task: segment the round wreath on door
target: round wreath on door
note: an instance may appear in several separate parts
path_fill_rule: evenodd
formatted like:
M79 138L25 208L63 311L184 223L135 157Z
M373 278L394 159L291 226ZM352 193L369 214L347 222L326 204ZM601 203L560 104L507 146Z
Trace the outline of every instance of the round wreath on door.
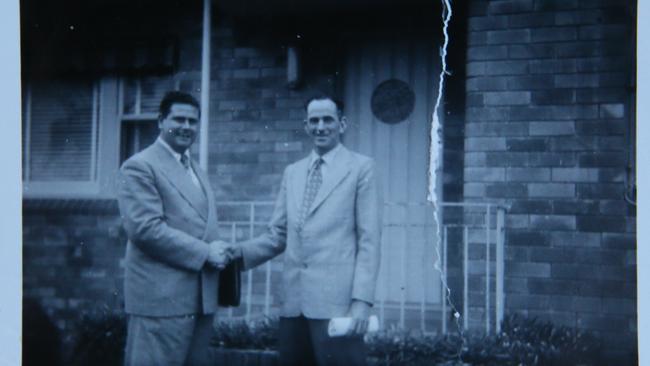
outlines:
M404 81L396 79L389 79L382 82L374 89L371 100L371 109L374 116L379 120L388 124L397 124L408 119L413 111L415 103L415 95L411 87Z

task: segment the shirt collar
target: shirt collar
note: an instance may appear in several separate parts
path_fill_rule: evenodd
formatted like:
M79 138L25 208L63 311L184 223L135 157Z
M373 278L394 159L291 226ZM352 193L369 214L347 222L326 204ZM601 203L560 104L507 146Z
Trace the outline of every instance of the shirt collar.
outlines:
M335 158L337 154L341 149L341 143L338 143L333 149L324 154L325 155L319 156L313 149L310 154L310 158L309 171L313 167L314 163L318 158L322 159L324 164L329 165L331 165L335 159Z
M168 152L172 154L172 155L175 159L177 161L180 163L181 154L172 149L170 145L160 137L158 137L157 140ZM188 159L189 162L190 160L189 149L184 152L184 154Z

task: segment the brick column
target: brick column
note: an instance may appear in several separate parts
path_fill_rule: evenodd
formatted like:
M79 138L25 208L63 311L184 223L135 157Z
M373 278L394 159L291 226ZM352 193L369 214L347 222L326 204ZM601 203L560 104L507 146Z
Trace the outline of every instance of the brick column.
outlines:
M506 313L516 312L551 320L555 323L601 332L614 350L636 348L636 318L635 207L624 200L630 142L626 137L630 127L632 92L630 85L634 68L634 12L624 1L556 1L522 0L492 1L472 0L469 7L467 60L464 199L510 203L512 207L507 216L506 261Z

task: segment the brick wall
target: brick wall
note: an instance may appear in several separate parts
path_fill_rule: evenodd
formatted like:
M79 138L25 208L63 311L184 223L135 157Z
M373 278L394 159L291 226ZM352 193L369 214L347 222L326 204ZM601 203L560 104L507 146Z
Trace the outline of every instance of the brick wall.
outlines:
M58 337L65 351L69 350L79 320L84 314L92 312L119 311L123 310L123 260L126 242L115 201L38 201L25 202L23 214L23 294L25 303L30 312L25 314L24 323L33 325L33 329L25 329L27 345L33 345L31 337L50 337L54 334L40 334L49 330L53 333L60 332ZM48 318L53 323L51 328L37 322ZM38 316L41 310L45 316ZM49 343L48 347L58 347Z
M334 69L324 70L318 64L310 63L310 71L302 76L307 80L299 90L287 88L287 40L275 34L263 34L264 27L257 28L257 33L247 34L248 30L239 29L226 23L220 26L216 31L213 48L210 118L209 174L218 191L218 198L222 200L274 200L285 166L307 155L311 145L303 129L304 111L304 102L315 90L334 91L338 87ZM304 48L302 57L308 57L309 48Z
M525 0L490 1L475 0L470 2L469 11L467 60L464 195L467 200L486 200L511 204L507 218L506 260L506 312L518 312L574 327L601 332L612 349L630 349L636 347L636 318L635 207L625 201L629 140L630 101L633 93L629 86L634 66L634 13L630 6L618 1L563 0L559 1Z

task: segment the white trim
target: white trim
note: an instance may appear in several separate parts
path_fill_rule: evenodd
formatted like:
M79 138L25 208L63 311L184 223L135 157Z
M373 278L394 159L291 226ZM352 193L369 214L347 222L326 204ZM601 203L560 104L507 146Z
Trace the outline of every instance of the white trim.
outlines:
M441 300L442 308L441 312L442 324L442 333L445 334L447 333L447 286L444 285L447 283L447 261L448 239L448 227L444 225L443 230L443 235L442 258L442 276L444 277L443 286L441 286Z
M134 114L139 115L141 114L141 97L142 99L141 92L142 94L141 85L141 79L142 78L139 77L135 78L136 88L135 101L134 110Z
M201 127L199 143L199 165L204 171L208 172L208 155L209 133L209 113L210 91L210 66L211 44L211 4L212 0L203 0L203 23L202 46L201 93L200 99L201 101Z
M234 223L231 223L230 232L230 243L232 244L236 244L237 240L236 229L237 229L236 225L238 224ZM228 310L228 317L232 319L234 314L234 312L233 307L229 307ZM248 271L252 273L252 270Z
M101 94L98 83L93 81L92 105L91 126L91 150L90 173L90 181L97 181L98 172L97 171L98 164L97 159L98 155L97 151L98 147L98 142L99 136L98 132L99 114L99 109L101 108L101 104L99 101Z
M119 116L120 121L123 122L127 121L132 122L143 121L141 122L156 121L158 120L158 115L157 113L149 112L150 113L132 114L123 114Z
M246 296L246 313L245 318L247 322L250 321L251 314L252 308L252 299L253 275L254 271L250 269L247 273ZM250 219L249 230L249 239L254 238L254 227L255 209L255 205L250 205L250 216L249 221Z
M24 167L24 177L23 181L29 181L31 174L30 163L31 153L31 124L32 92L31 83L28 83L25 88L26 91L25 96L25 121L24 119L25 127L25 140L23 161L25 162Z
M485 294L485 322L486 334L490 334L491 325L490 321L491 321L490 313L491 303L491 298L490 293L491 289L490 282L490 267L491 263L490 248L491 242L490 238L491 214L491 205L488 203L486 213L486 252L485 269L486 267L485 282L486 287Z
M469 274L469 230L468 226L464 226L463 233L463 317L463 329L466 330L468 329L469 321L469 280L468 282Z
M23 183L23 194L24 198L100 198L100 189L97 182L89 181L43 181L31 182L27 181Z
M497 277L496 285L496 333L499 334L501 330L501 323L504 317L504 283L498 279L504 279L504 247L505 235L504 231L505 227L505 210L502 208L497 209L496 242L496 279Z
M118 84L117 99L118 106L117 104L118 118L120 120L121 120L123 115L124 115L124 102L125 94L124 90L125 86L125 82L123 77L119 77L117 80Z

